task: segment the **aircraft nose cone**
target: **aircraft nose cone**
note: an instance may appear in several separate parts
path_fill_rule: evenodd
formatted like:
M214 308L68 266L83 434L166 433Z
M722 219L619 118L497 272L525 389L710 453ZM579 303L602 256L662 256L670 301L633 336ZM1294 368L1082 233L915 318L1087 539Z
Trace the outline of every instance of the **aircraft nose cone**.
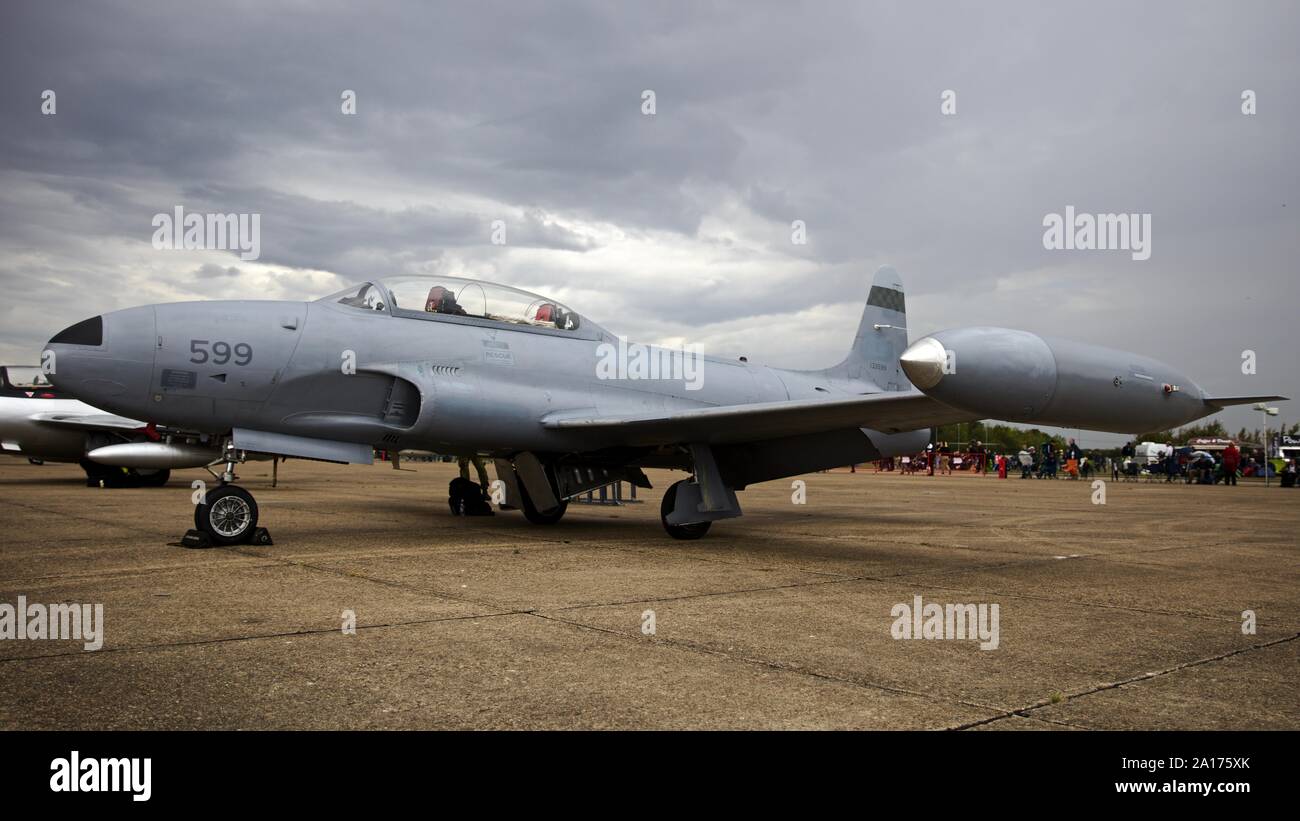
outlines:
M42 365L54 385L62 391L97 407L120 413L144 406L151 386L156 337L153 307L149 306L113 312L81 321L61 331L49 340L42 355Z
M900 365L910 381L919 389L925 390L935 387L943 377L947 358L947 353L944 347L937 339L927 336L909 346L900 356Z

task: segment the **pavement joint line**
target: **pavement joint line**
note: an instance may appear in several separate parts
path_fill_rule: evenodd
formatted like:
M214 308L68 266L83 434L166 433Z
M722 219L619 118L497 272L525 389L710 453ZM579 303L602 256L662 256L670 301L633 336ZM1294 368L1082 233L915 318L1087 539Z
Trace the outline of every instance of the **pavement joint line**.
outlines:
M1043 716L1035 716L1023 715L1027 720L1038 721L1067 728L1079 730L1097 731L1097 728L1083 724L1079 724L1050 718Z
M1217 616L1187 611L1177 611L1084 601L1080 601L1026 593L1008 593L992 590L981 590L937 584L925 585L934 589L957 593L970 594L1036 601L1137 613L1148 615L1160 615L1191 618L1222 623L1239 623L1236 617Z
M1079 730L1096 731L1096 728L1081 724L1077 724L1050 718L1043 716L1031 716L1022 712L1015 712L1010 715L998 717L977 726L985 726L1008 720L1012 718L1021 718L1029 721L1050 724L1069 729Z
M693 556L701 560L734 566L745 566L766 568L774 570L792 570L815 575L842 576L850 579L869 578L835 571L816 570L804 567L798 563L784 564L780 562L763 562L738 560L726 561L716 556ZM681 552L666 548L655 548L638 548L642 552L651 552L681 557ZM821 536L814 534L794 534L813 536L825 540L837 542L853 541L847 537ZM1011 566L1017 562L1011 561L978 566L985 567ZM1053 557L1043 557L1036 554L1023 554L1016 551L999 551L1013 554L1045 559ZM893 574L898 577L917 573L934 572L931 570L919 570ZM972 548L953 548L980 552Z
M401 582L382 579L357 572L325 567L302 561L266 556L261 554L245 552L243 546L235 545L223 549L246 556L258 556L284 565L307 569L336 576L364 581L388 587L407 590L457 602L492 609L500 609L503 605L490 601L481 601L465 596L458 596L442 591Z
M701 555L697 553L687 553L679 548L660 547L619 543L604 545L593 542L565 540L564 545L586 547L592 549L625 552L630 550L636 553L667 556L674 559L697 561L736 567L753 567L765 570L791 570L817 576L846 577L851 575L834 571L816 570L801 567L752 561L730 560L720 555Z
M1098 551L1076 555L1071 558L1105 558L1118 555L1140 556L1144 554L1196 548L1231 547L1237 543L1232 540L1194 545L1182 544L1150 548L1137 548L1104 552ZM804 531L787 530L791 535L814 538L837 543L842 542L851 542L862 537L856 536L845 536ZM986 555L988 551L977 548L957 545L934 545L925 542L923 546L955 551L962 550ZM1030 558L1055 559L1055 556L1045 556L1020 550L1009 550L1000 546L995 549L1003 553ZM1033 537L1044 546L1055 546L1060 544L1059 538ZM1124 539L1101 539L1098 543L1107 544L1124 545ZM776 542L781 537L754 537Z
M1211 621L1236 622L1236 617L1218 616L1187 611L1135 608L1121 605L1112 605L1096 602L1086 602L1027 594L1003 594L992 591L955 588L935 583L932 587L957 592L1002 595L1011 598L1056 602L1158 615L1184 616ZM999 564L937 570L931 569L900 573L881 578L884 580L928 575L941 576L980 570L984 570L1025 565L1033 562L1008 562ZM1124 566L1134 565L1178 572L1186 572L1181 568L1168 568L1163 565L1149 564L1138 562L1120 562ZM1080 554L1067 558L1107 561L1112 554ZM1253 581L1259 577L1249 574L1237 574ZM1043 557L1043 561L1060 561L1055 557Z
M864 580L864 576L845 578L821 579L770 586L719 591L713 591L662 598L623 600L611 602L598 602L547 609L556 612L574 609L616 606L648 602L669 601L712 596L753 593L809 586L836 584L842 582ZM373 582L381 585L444 597L462 603L500 608L504 604L491 600L484 601L467 597L459 597L445 592L408 583L385 580L354 572L319 566L309 563L283 559L284 563L331 574ZM539 608L530 608L521 612L534 612Z
M0 658L0 664L20 663L27 661L66 658L92 658L103 654L142 652L197 646L222 644L290 637L330 634L340 632L340 627L331 627L239 636L231 636L104 648L94 651L79 651ZM444 616L399 622L357 626L357 631L387 628L415 626L447 622L494 618L516 615L532 615L528 609L477 614Z
M852 543L863 538L859 535L838 535L796 530L786 530L781 537L755 537L770 541L779 541L785 538L784 534L794 537L805 537L814 538L833 543ZM980 549L966 546L933 544L929 543L917 543L923 547L932 547L956 551L965 551L984 554L988 552ZM1014 555L1031 556L1042 555L1020 550L1013 550L997 547L998 552ZM1041 540L1052 545L1055 540Z
M1056 561L1055 557L1037 557L1029 559L1004 561L985 564L975 564L966 566L941 569L935 568L927 568L875 577L882 581L886 580L910 578L931 575L941 576L946 574L968 572L976 570L993 570L1005 568L1018 567L1050 561Z
M674 596L569 605L543 609L549 612L558 612L633 604L674 601L766 592L787 589L857 582L873 582L888 584L920 574L903 574L888 576L867 575L792 583L767 587L745 588L735 590L711 591ZM1075 606L1139 613L1146 615L1160 615L1195 618L1207 621L1227 623L1236 623L1236 618L1215 616L1184 611L1160 610L1073 600L1026 594L1006 594L995 591L979 590L935 584L924 584L924 588L969 594L989 595ZM1020 562L971 568L977 570L1024 564ZM950 572L965 572L960 569Z
M556 613L595 608L680 601L720 596L737 595L838 584L847 582L869 580L866 576L847 578L822 579L778 585L718 591L709 591L671 596L569 605L547 608L539 608L539 612L551 612Z
M939 571L932 568L896 573L894 577L942 572L963 572L972 568L977 569L985 567L1008 567L1040 561L1058 561L1056 555L1047 555L997 548L998 552L1023 558L1014 559L990 564ZM966 551L987 556L988 551L963 546L931 545L927 544L923 546L952 551ZM793 534L835 542L852 542L852 538L831 535L823 536L818 534L801 532ZM1073 555L1069 558L1103 558L1114 554L1094 553ZM1157 551L1137 551L1140 553ZM1058 542L1051 542L1047 544L1054 545ZM802 569L796 565L794 569ZM808 570L804 572L819 572Z
M31 511L48 514L55 516L82 520L93 524L120 527L138 533L146 533L152 536L158 535L155 531L122 522L114 519L107 520L96 518L75 511L86 511L86 507L77 507L70 511L46 508L22 502L10 502L16 506Z
M934 703L954 704L981 710L1001 710L995 707L920 691L914 691L863 680L849 678L808 668L790 666L773 660L733 654L693 642L655 637L646 637L537 612L529 614L546 620L635 642L645 642L720 658L739 663L797 675L821 681L836 683L866 690L876 690L919 698Z
M785 565L778 563L729 559L720 556L692 554L686 554L682 550L663 547L627 546L612 545L609 549L616 550L632 549L634 552L668 556L675 559L687 559L732 567L755 568L762 570L802 572L809 575L848 578L858 578L848 574L835 571L815 570L796 565Z
M1183 662L1161 670L1144 673L1114 682L1106 683L1071 693L1063 693L1061 701L1054 703L1049 698L1009 711L1003 716L966 723L948 728L954 730L966 730L1014 715L1036 719L1040 717L1028 715L1033 711L1053 706L1059 706L1074 700L1098 693L1164 677L1172 673L1220 661L1255 650L1260 650L1290 642L1300 638L1300 632L1291 635L1241 648L1237 648L1214 656Z
M17 583L26 583L63 580L74 581L101 579L122 579L136 577L152 577L174 571L189 571L197 569L220 569L224 566L216 563L206 565L187 565L136 567L124 567L95 571L70 572L37 576L0 578L0 585L11 585ZM240 564L241 569L255 569L281 566L273 561L257 564Z
M1141 561L1136 558L1126 557L1122 560L1111 560L1120 565L1155 569L1170 575L1181 574L1187 576L1195 576L1195 572L1188 568ZM1249 580L1270 579L1277 578L1275 574L1262 574L1235 569L1231 567L1215 567L1214 572L1221 577L1228 576ZM1114 555L1126 556L1123 554L1108 554L1095 558L1108 559ZM1135 554L1139 556L1143 554Z

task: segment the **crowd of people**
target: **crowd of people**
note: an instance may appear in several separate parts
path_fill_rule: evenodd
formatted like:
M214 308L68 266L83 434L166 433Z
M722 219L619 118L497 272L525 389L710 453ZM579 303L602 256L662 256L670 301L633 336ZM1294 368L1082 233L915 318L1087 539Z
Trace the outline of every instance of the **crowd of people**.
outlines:
M1049 439L1038 447L1028 445L1017 454L991 453L980 441L973 442L967 450L952 448L947 442L931 443L924 452L879 460L876 464L876 472L898 470L904 474L924 473L931 475L967 471L982 474L996 472L1003 479L1013 470L1020 470L1023 478L1056 478L1059 472L1077 478L1091 476L1103 458L1084 453L1074 440L1070 439L1065 450L1061 453Z
M1163 454L1153 459L1139 456L1135 442L1126 443L1117 456L1083 450L1072 437L1063 449L1049 439L1036 446L1027 444L1015 453L993 453L976 440L966 449L953 448L946 442L931 443L920 453L882 459L875 463L875 472L897 471L903 474L947 475L960 471L988 474L996 472L999 478L1007 478L1017 471L1020 479L1090 478L1099 473L1115 480L1136 479L1145 473L1148 478L1162 478L1166 482L1182 481L1191 484L1215 484L1236 485L1238 477L1277 476L1284 487L1300 487L1300 466L1295 458L1287 459L1279 472L1272 464L1242 452L1234 441L1217 453L1188 447L1177 448L1170 444Z
M962 470L981 472L985 470L986 451L976 442L967 452L951 448L947 442L929 444L925 451L915 454L883 459L876 462L876 472L898 470L904 474L913 474L923 472L932 475L936 473L947 474Z
M1167 450L1153 461L1138 457L1133 442L1124 445L1119 458L1114 460L1111 467L1112 478L1118 480L1123 478L1136 479L1145 467L1148 477L1158 478L1163 476L1166 483L1182 481L1188 484L1217 484L1221 482L1226 486L1235 486L1239 477L1279 477L1283 487L1295 487L1299 467L1295 458L1286 459L1280 472L1269 461L1242 452L1235 441L1230 441L1222 450L1215 452L1188 447L1176 448L1170 445Z

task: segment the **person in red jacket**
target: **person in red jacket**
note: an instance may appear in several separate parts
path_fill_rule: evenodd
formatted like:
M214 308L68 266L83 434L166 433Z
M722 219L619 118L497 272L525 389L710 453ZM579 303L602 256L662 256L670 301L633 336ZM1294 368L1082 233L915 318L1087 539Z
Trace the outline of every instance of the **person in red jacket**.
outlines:
M1224 450L1222 454L1225 486L1229 484L1235 486L1237 483L1237 472L1240 461L1240 453L1234 442L1230 442Z

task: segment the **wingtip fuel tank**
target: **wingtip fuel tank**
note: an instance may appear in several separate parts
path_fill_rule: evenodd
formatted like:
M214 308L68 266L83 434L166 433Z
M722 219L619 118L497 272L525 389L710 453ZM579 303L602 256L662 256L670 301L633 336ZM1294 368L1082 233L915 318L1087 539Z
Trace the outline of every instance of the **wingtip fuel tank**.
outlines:
M939 331L914 342L900 355L900 366L918 390L950 406L1000 420L1126 433L1174 428L1215 412L1198 385L1169 365L1142 355L1009 329L990 327L968 327Z

